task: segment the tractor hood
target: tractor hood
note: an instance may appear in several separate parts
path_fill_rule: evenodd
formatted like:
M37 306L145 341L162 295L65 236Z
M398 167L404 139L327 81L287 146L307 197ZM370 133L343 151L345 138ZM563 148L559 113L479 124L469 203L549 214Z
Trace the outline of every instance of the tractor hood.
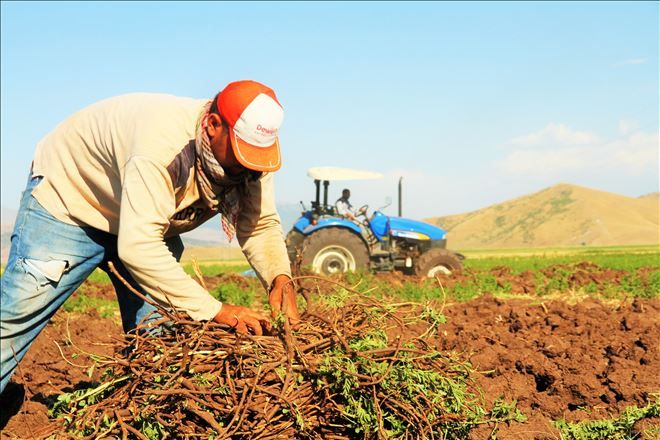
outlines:
M390 227L392 236L399 237L405 237L415 239L420 239L441 240L445 239L446 233L443 229L424 222L398 217L389 217ZM424 234L421 236L418 234Z

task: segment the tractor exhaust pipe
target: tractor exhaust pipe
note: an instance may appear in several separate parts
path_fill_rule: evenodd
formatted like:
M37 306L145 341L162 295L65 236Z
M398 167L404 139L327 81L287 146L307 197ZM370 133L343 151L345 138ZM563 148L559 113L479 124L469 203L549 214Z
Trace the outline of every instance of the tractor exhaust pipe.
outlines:
M329 181L325 180L323 181L324 191L324 197L323 201L324 209L327 209L328 203L328 191Z
M320 181L316 179L314 181L316 188L316 192L315 205L313 208L317 210L318 210L320 201Z
M398 216L402 218L402 181L403 177L400 177L398 184Z

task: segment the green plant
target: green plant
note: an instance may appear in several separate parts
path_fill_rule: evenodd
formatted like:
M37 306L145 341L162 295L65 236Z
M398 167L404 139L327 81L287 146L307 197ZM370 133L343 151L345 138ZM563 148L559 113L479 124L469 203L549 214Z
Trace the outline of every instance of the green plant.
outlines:
M163 438L166 434L166 430L159 422L154 420L150 417L142 418L138 418L138 429L150 440L159 440Z
M68 312L84 313L90 310L96 310L101 318L109 318L115 315L119 311L119 307L116 301L97 297L89 296L82 293L77 293L64 302L62 308Z
M222 283L210 292L214 297L223 302L226 302L230 304L248 307L252 305L255 299L255 291L250 289L244 289L234 283Z
M332 308L338 308L344 305L345 302L351 297L352 293L346 289L342 288L337 288L330 294L324 294L319 297L319 301L324 304Z
M617 418L604 420L586 421L577 423L573 423L562 420L556 421L555 426L562 432L562 439L567 440L632 440L639 437L632 430L634 424L642 419L656 417L660 417L660 394L653 394L654 401L648 403L645 407L639 408L635 406L626 408Z
M388 287L386 290L389 294L405 300L417 302L440 298L441 295L440 290L434 280L428 280L421 285L410 282L405 282L402 287L396 288Z
M463 301L463 302L471 300L479 296L483 293L480 289L478 285L471 281L472 282L461 283L454 285L449 291L449 295L459 301Z
M643 248L639 250L634 248L630 249L626 247L617 247L615 248L591 248L575 250L565 255L556 255L543 249L537 249L521 250L520 252L528 255L498 256L484 256L470 257L469 252L464 264L465 268L481 270L488 270L498 266L506 266L511 268L514 274L529 270L538 270L559 264L571 264L588 261L605 268L632 271L642 267L660 267L660 251L657 247Z
M62 414L66 414L71 411L77 408L85 408L86 406L94 404L101 400L113 390L116 385L130 378L128 374L93 387L77 390L70 393L64 393L58 396L56 401L50 409L49 414L50 417L57 417ZM67 420L67 416L64 416L65 420Z
M472 369L469 364L446 359L437 351L421 356L424 360L420 366L420 356L415 353L416 347L413 343L402 348L411 350L398 353L396 358L377 359L358 355L376 350L388 344L386 333L379 331L373 331L349 341L349 347L359 353L351 357L343 349L334 349L326 353L319 369L321 375L343 399L342 422L360 436L371 437L380 432L387 438L401 438L412 428L407 419L376 398L370 385L359 381L359 377L375 377L387 397L386 401L396 402L411 409L417 407L416 402L423 398L430 410L424 416L430 430L440 438L465 438L473 427L479 424L509 421L524 421L525 417L516 407L516 403L497 399L490 412L483 408L479 400L471 390L470 373ZM421 314L435 322L444 322L444 315L426 312ZM444 373L430 366L437 362L449 362ZM453 414L447 421L435 424L447 414Z
M647 282L647 287L643 296L649 298L660 296L660 270L657 270L649 274Z
M104 285L108 285L112 283L111 282L110 278L107 273L102 270L97 268L92 273L87 279L87 281L92 283Z
M425 321L431 324L433 329L437 329L440 325L446 323L447 319L445 315L427 303L424 306L419 316L420 319Z
M246 263L244 264L197 264L203 276L209 277L218 276L219 274L232 273L241 273L250 269L250 265ZM195 274L192 263L184 263L182 266L187 274L194 276Z

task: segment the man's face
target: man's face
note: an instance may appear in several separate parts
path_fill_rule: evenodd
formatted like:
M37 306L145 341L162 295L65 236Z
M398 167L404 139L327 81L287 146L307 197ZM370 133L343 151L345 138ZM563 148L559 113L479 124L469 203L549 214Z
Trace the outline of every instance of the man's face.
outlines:
M350 191L346 190L344 191L343 191L342 195L347 201L350 197Z
M246 170L238 161L233 151L230 141L230 134L228 125L216 114L209 115L207 130L210 140L210 147L215 157L226 172L231 175L236 175Z

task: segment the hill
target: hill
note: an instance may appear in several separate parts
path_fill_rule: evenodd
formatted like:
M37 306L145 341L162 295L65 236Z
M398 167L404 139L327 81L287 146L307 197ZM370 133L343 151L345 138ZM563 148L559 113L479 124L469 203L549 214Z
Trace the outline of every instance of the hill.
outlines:
M656 201L660 200L660 192L653 192L655 193L651 193L638 197L641 199L647 199L656 200Z
M541 247L594 245L660 244L660 191L635 198L568 184L560 184L535 193L464 214L430 218L424 221L441 226L449 232L449 246L455 249ZM218 219L214 218L197 229L182 235L187 248L227 248L227 252L237 251L235 241L229 245L221 230ZM3 207L2 211L0 260L5 262L8 254L10 237L16 210ZM279 204L278 208L285 234L300 214L300 207L296 204Z
M481 248L543 247L554 246L589 245L659 244L660 193L654 193L635 198L569 184L559 184L544 190L471 212L450 216L429 218L424 221L441 226L448 231L450 247L458 249Z

